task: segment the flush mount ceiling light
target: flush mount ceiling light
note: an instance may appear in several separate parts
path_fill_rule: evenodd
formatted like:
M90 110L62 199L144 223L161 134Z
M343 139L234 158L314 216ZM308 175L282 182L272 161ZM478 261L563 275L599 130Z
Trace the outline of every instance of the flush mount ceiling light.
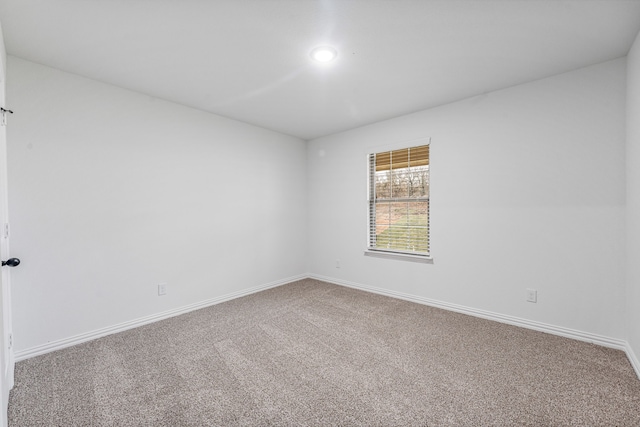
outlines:
M318 62L325 63L330 62L337 57L337 51L333 47L325 46L320 46L322 47L317 47L312 50L310 54L311 58Z

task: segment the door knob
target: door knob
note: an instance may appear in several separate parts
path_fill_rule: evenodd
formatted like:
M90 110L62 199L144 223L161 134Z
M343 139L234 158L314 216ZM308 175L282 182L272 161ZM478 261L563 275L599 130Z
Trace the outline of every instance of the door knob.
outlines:
M6 261L2 261L2 266L4 266L6 265L10 267L14 267L19 265L20 263L20 259L16 258L11 258Z

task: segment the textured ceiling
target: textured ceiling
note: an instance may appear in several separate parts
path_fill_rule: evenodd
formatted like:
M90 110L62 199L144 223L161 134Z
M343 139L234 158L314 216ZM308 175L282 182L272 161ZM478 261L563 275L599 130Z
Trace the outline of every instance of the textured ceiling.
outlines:
M640 1L630 0L442 0L316 0L0 0L0 18L9 54L83 76L306 139L326 135L626 55L640 27ZM338 60L328 65L315 64L309 57L310 49L321 44L333 45L339 52Z

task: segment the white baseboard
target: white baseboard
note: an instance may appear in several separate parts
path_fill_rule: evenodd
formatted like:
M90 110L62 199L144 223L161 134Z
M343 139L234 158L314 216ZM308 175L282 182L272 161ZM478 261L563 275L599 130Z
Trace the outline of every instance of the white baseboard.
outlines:
M631 347L627 342L626 345L625 351L629 360L637 375L640 380L640 361L635 353Z
M250 288L218 297L209 299L185 306L140 318L92 331L59 340L54 341L38 346L15 352L15 361L19 361L75 345L109 335L179 315L189 312L262 291L296 281L308 278L308 274L302 274Z
M423 297L370 286L329 277L322 276L310 273L309 278L315 279L343 286L422 304L489 320L495 321L564 337L570 338L624 351L629 355L630 349L626 341L590 333L507 315L497 313L464 306L431 299ZM635 366L637 374L639 369Z
M111 326L15 352L14 357L16 362L109 335L213 305L307 278L313 279L413 302L503 323L535 330L625 351L629 360L637 375L640 380L640 361L627 341L563 327L464 306L431 299L415 295L388 290L330 277L313 274L304 274L294 276L185 306Z

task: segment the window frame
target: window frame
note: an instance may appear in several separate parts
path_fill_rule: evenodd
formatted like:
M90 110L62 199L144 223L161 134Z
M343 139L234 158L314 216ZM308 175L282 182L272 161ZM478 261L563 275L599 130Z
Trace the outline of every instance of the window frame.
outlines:
M427 213L427 228L428 232L427 243L428 252L422 252L404 251L400 249L379 248L371 246L372 239L372 235L375 231L375 225L371 221L376 219L371 214L371 204L373 200L375 210L375 164L372 165L371 156L389 151L395 151L424 146L429 146L429 154L431 150L431 138L420 138L420 139L409 141L403 143L390 145L368 150L366 154L367 188L366 206L367 212L367 230L366 235L367 239L366 248L364 252L365 256L408 261L423 263L433 263L431 244L431 229L430 225L431 197L431 188L429 188L428 196L426 198L428 204ZM431 184L431 162L429 157L428 183Z

